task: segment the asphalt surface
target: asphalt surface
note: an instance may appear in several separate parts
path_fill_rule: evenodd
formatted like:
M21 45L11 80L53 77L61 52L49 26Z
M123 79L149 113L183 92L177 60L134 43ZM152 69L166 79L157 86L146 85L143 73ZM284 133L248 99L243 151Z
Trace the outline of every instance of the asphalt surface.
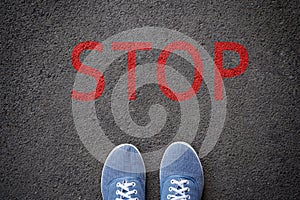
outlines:
M100 182L101 171L103 164L95 159L84 146L79 137L73 121L71 91L74 83L76 72L71 63L71 53L75 45L82 41L93 40L100 42L113 35L123 31L146 26L162 27L178 31L196 40L213 56L213 46L216 41L228 41L237 42L245 46L249 53L249 66L245 73L241 76L224 80L228 100L225 126L216 146L202 161L205 175L204 199L300 199L300 112L299 107L300 85L299 80L300 42L300 5L298 1L211 1L141 1L137 2L117 1L34 1L28 2L0 1L1 19L1 178L0 199L101 199ZM120 76L126 72L126 56L122 56L104 74L107 79L107 83L103 97L96 101L97 116L109 139L116 144L127 142L135 144L144 153L166 146L174 135L180 121L180 108L177 103L166 99L155 85L149 85L138 89L138 101L129 103L132 119L139 125L147 125L150 120L148 116L149 105L158 103L165 107L168 113L167 122L162 131L153 138L143 140L125 135L117 126L109 108L112 89ZM197 134L192 146L198 151L208 126L210 114L210 102L208 92L204 84L197 96L202 117ZM159 172L147 172L147 199L159 199ZM185 61L175 56L171 61L173 66L191 81L193 76L190 70L180 70ZM139 54L141 63L155 61L156 50ZM225 65L230 66L239 63L236 54L226 53Z

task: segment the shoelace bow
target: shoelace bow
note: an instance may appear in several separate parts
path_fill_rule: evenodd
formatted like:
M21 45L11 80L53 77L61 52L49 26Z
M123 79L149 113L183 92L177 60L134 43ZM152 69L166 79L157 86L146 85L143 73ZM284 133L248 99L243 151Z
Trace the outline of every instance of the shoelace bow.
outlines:
M185 187L185 184L189 184L189 181L187 180L182 179L179 181L177 181L173 179L169 182L172 184L177 186L175 187L169 187L169 192L172 192L176 194L169 194L167 195L167 199L176 200L185 200L190 199L190 195L189 195L186 193L190 191L189 187Z
M131 195L136 194L137 194L137 190L132 190L131 186L132 187L135 187L135 182L131 182L123 181L122 183L118 182L116 185L116 187L122 189L120 190L116 190L116 194L119 195L119 198L114 199L117 200L125 200L123 199L132 200L138 200L138 198L132 198Z

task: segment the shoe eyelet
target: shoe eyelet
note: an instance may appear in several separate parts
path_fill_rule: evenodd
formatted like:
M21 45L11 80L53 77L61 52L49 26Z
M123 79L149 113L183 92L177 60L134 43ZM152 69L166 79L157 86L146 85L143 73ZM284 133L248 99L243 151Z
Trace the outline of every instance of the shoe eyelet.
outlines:
M169 181L171 182L169 183L174 184L175 180L173 179Z
M172 190L172 188L170 186L169 189L170 193Z
M190 192L190 188L188 186L187 188L187 192Z
M132 191L135 193L133 194L137 194L138 193L137 190Z
M191 198L189 194L188 197L189 200Z
M171 199L170 195L167 195L167 199Z
M136 185L136 183L134 182L132 182L132 186L135 187Z
M120 183L118 181L116 184L116 187L119 187L120 185Z
M186 184L189 184L189 180L187 180Z

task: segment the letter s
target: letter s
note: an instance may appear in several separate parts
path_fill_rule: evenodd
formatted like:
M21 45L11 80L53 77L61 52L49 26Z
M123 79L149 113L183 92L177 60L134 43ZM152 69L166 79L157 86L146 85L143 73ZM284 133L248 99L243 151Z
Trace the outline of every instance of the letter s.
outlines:
M91 76L96 80L96 87L94 91L88 92L80 92L73 90L71 91L72 98L81 101L91 101L96 99L100 97L102 94L104 90L105 83L103 74L97 70L88 66L83 65L80 61L80 54L85 50L95 50L99 52L103 51L102 50L102 46L100 43L92 41L84 41L86 42L82 42L75 46L75 47L72 53L72 64L75 69L79 72L86 75Z

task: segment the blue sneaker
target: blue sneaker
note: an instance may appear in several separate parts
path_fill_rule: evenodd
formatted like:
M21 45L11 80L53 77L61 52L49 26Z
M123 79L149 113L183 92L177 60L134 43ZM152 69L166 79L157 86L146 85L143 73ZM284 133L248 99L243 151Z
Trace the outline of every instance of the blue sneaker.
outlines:
M168 147L165 152L161 162L160 171L160 180L161 200L185 200L189 199L193 200L197 200L201 199L204 182L203 169L197 154L193 148L189 144L182 142L175 142Z
M141 154L135 146L128 144L123 144L114 148L108 157L106 161L102 172L101 183L101 188L102 192L103 200L124 200L122 199L131 200L145 200L145 174L146 172L144 163Z

